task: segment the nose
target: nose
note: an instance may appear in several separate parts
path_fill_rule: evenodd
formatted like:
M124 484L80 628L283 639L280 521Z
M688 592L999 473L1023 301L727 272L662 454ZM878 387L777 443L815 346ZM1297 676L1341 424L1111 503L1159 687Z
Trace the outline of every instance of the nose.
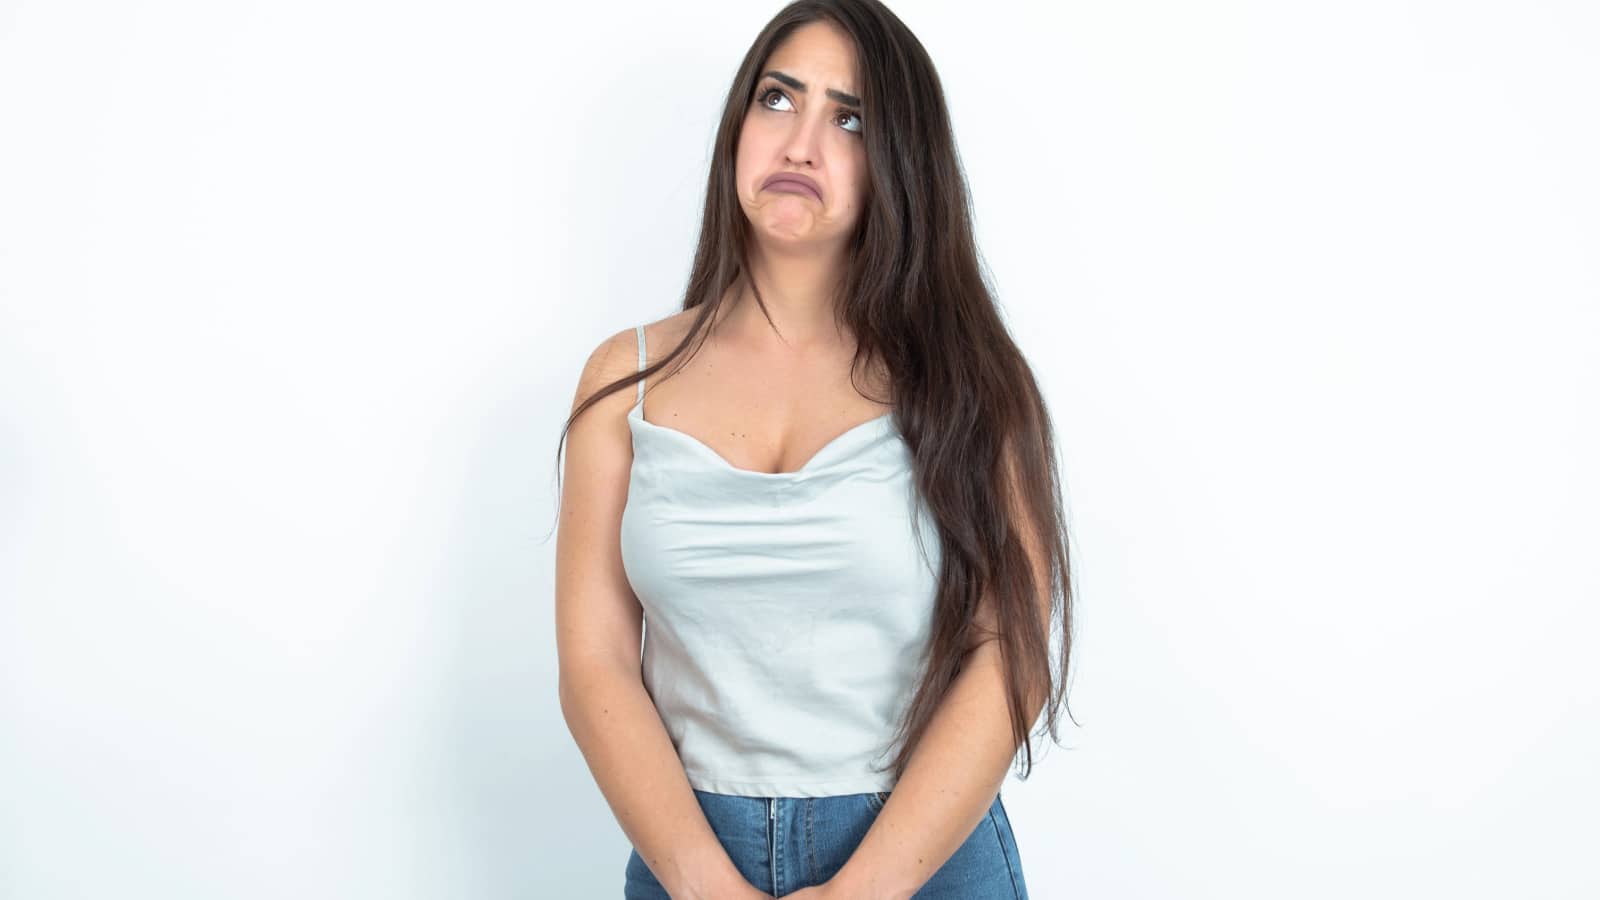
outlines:
M822 123L810 116L794 116L794 123L785 148L786 157L791 163L810 166L815 165L818 155L817 145Z

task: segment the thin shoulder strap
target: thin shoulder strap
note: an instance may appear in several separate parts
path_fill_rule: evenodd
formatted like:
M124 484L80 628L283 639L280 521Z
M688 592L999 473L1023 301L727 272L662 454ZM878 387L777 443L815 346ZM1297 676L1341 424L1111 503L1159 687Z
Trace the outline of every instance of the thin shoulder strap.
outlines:
M638 353L638 371L643 371L646 366L645 330L643 324L636 326ZM640 379L637 383L637 401L642 402L645 388L644 379Z

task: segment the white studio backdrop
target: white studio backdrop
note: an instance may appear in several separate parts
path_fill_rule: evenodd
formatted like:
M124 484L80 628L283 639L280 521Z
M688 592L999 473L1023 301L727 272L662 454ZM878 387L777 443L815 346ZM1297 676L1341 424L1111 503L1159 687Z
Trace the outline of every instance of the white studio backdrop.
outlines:
M607 336L673 312L687 274L716 117L739 57L778 4L0 2L0 898L618 898L628 847L561 719L552 628L556 442L586 355ZM1005 313L1048 394L1062 451L1079 593L1070 721L1028 779L1004 787L1033 898L1578 898L1599 896L1600 666L1595 656L1600 435L1599 13L1591 2L893 3L939 65L974 199L980 243Z

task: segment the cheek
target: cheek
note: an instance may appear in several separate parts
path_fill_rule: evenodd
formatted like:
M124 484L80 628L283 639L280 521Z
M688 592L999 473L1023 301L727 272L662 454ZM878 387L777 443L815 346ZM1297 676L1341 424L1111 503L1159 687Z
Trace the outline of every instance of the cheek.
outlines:
M861 164L852 167L847 174L843 183L850 185L850 206L858 209L864 205L869 187L867 171L863 160Z
M763 167L760 161L767 152L770 141L767 136L761 133L761 129L751 120L747 120L740 137L735 153L735 180L742 193L749 193L751 189L746 185L749 180L759 177L760 171Z

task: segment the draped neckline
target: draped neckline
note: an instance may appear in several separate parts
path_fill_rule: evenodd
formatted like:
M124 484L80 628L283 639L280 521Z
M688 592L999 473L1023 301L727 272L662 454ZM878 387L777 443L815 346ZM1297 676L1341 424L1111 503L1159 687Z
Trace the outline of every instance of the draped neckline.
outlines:
M887 412L852 426L828 441L797 469L780 472L767 472L736 466L703 441L686 432L646 420L642 413L642 402L637 402L628 414L629 422L651 434L658 434L675 441L703 457L711 464L723 470L754 479L771 480L784 480L806 475L826 464L831 458L847 451L865 437L875 436L885 427L893 427L893 411Z

